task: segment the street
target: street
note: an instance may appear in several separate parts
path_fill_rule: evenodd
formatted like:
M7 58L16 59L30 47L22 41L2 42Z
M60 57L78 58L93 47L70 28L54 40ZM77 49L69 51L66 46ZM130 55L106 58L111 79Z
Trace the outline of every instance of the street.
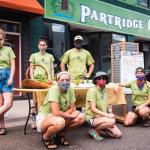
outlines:
M70 145L69 147L65 147L61 146L58 149L62 150L67 149L89 150L149 150L150 148L150 128L145 128L140 125L135 126L137 127L124 128L122 124L118 124L119 127L122 132L123 135L121 139L113 139L106 137L105 137L104 141L100 142L97 142L90 138L87 133L88 131L88 125L84 125L81 127L69 133L68 134ZM27 131L27 135L23 135L23 126L12 126L14 127L9 127L7 130L8 132L6 136L1 136L0 141L0 150L32 150L36 149L37 150L41 150L46 149L43 144L41 140L41 134L34 130L31 130L30 126L28 126Z

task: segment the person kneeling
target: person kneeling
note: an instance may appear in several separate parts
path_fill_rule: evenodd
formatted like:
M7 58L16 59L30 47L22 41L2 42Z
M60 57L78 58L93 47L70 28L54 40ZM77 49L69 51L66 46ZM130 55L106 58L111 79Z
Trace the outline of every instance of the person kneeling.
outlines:
M41 108L41 112L38 113L36 121L37 126L37 130L42 132L42 140L47 149L54 149L58 147L58 143L65 146L69 146L69 142L65 134L72 129L77 127L84 123L85 121L85 116L80 112L76 110L75 105L75 96L73 88L70 85L70 81L71 81L69 72L64 71L60 72L57 76L57 85L52 86L49 90L44 102ZM51 136L55 135L53 139L52 140Z
M120 138L121 136L121 132L117 126L115 125L115 121L114 114L110 113L107 112L107 93L105 85L109 82L109 78L107 74L104 72L100 72L100 71L96 73L96 75L93 80L93 84L97 85L96 86L88 90L87 94L86 105L86 121L90 124L91 128L90 130L89 128L89 135L93 137L96 141L100 141L104 139L101 135L104 133L114 138Z

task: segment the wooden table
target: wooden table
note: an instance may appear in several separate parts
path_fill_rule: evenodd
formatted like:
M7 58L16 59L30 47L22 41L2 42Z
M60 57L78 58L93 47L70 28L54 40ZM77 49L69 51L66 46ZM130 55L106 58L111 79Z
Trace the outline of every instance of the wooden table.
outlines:
M33 107L31 105L31 101L30 94L36 93L34 94L38 95L39 92L44 92L45 93L46 92L47 94L48 89L28 89L14 88L13 91L16 92L21 92L22 94L26 94L28 101L28 114L26 122L24 128L24 135L26 135L26 130L27 126L31 113L31 111Z

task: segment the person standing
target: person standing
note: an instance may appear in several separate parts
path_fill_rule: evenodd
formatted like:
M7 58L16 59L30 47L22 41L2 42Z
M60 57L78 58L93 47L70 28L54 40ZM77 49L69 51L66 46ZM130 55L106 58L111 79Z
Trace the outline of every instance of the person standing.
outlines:
M14 84L13 80L15 71L15 59L16 57L13 51L10 47L4 46L5 41L6 37L4 30L0 29L0 135L4 135L6 134L6 130L4 122L4 114L12 107L13 103L13 92Z
M29 60L31 69L30 70L30 75L32 79L37 79L37 75L38 77L39 75L43 77L44 79L45 75L45 70L42 68L37 66L37 67L32 66L35 65L40 65L46 69L48 76L48 80L51 80L52 81L54 77L54 66L53 64L54 58L50 53L49 55L46 51L47 47L47 40L44 38L40 38L38 41L38 45L37 45L39 50L40 51L31 55ZM36 116L35 117L36 112L34 108L32 111L32 120L31 127L32 129L36 129L36 122L35 124ZM34 95L33 93L33 107L36 106L37 100L35 93Z
M127 83L120 83L119 85L123 87L130 88L132 92L132 104L131 109L127 114L125 119L124 124L126 127L133 126L136 122L139 117L141 117L143 121L143 126L148 127L146 126L150 126L150 119L149 121L150 113L150 82L146 81L144 69L141 67L137 67L135 71L136 80L131 81Z
M74 46L76 47L69 50L63 55L61 59L61 63L60 65L61 71L65 71L65 65L67 65L68 71L71 74L72 82L79 82L83 81L84 78L89 78L91 75L94 69L94 60L90 53L86 50L82 48L83 44L83 40L82 36L78 35L74 37ZM86 65L89 65L89 70L87 71Z

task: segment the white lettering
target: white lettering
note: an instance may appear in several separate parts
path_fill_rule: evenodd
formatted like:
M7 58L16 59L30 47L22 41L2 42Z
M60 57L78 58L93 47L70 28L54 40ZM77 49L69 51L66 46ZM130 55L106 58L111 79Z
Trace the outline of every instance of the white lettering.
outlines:
M98 19L97 15L96 10L93 10L91 17L92 20L94 20L98 21Z
M100 21L104 23L106 26L107 24L106 17L106 13L100 12Z
M127 26L125 27L130 28L132 27L132 21L128 19L126 21Z
M143 29L143 21L139 20L139 29Z
M113 24L117 26L121 29L122 29L121 24L121 19L122 18L115 16L115 24Z
M113 15L109 14L107 14L108 19L108 23L111 24L113 24L112 19L115 17Z
M90 16L90 8L86 6L82 5L81 6L81 22L86 22L86 17Z
M139 25L138 20L133 20L133 26L134 28L138 28Z

